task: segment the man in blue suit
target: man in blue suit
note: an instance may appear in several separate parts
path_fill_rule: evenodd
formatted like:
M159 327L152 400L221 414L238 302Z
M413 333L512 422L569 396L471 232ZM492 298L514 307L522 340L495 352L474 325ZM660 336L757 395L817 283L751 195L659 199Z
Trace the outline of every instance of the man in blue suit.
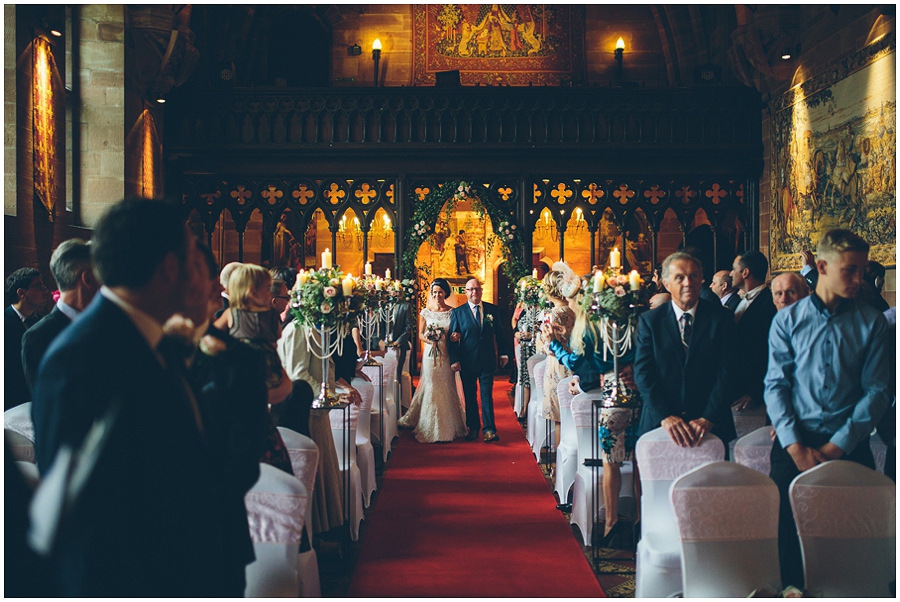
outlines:
M662 426L678 446L695 447L707 432L712 432L726 443L735 437L735 429L731 412L727 384L734 321L731 312L722 307L719 301L710 302L699 297L703 284L702 267L698 259L688 253L675 252L663 262L662 274L665 285L672 297L671 301L641 315L636 334L635 381L644 401L639 431L640 435Z
M467 303L456 308L451 313L449 347L451 369L460 372L466 407L466 419L469 432L465 439L470 440L477 438L483 423L485 443L499 440L495 427L492 394L494 372L497 367L499 350L499 367L505 367L510 354L508 340L496 306L482 301L483 288L480 280L472 278L468 281L465 288ZM480 384L482 413L479 419L477 393Z

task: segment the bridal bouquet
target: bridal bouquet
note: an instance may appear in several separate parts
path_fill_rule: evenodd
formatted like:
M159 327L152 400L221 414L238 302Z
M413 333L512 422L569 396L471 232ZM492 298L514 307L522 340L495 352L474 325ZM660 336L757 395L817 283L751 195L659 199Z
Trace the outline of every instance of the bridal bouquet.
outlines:
M441 353L438 343L445 337L445 329L437 324L429 324L426 328L424 335L426 339L431 343L431 349L429 353L429 357L439 357Z

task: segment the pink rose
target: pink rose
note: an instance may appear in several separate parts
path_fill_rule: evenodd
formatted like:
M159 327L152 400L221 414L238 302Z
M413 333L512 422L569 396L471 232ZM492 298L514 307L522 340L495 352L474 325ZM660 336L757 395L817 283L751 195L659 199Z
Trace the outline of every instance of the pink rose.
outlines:
M614 291L617 297L623 297L627 294L625 290L622 286L617 286Z
M323 292L324 296L330 298L335 296L337 292L336 288L332 286L328 286L323 289Z
M331 312L333 308L331 304L327 302L324 302L320 307L320 309L321 313L326 314L331 313Z

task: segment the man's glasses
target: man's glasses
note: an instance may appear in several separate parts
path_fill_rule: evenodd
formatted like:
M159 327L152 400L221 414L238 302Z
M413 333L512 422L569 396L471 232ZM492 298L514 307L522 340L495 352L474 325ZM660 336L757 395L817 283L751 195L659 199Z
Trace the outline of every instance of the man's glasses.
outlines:
M273 297L275 298L273 299L280 299L288 301L290 301L290 297L289 296L285 296L277 295Z
M466 288L465 291L468 292L474 292L484 290L481 288Z

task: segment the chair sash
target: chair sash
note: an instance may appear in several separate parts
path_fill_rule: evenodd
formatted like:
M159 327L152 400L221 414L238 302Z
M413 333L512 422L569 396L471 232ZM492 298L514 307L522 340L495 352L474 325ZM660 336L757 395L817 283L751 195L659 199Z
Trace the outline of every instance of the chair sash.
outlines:
M257 543L300 544L309 497L308 494L289 494L257 491L250 491L245 496L245 505L247 509L250 534L253 541Z

